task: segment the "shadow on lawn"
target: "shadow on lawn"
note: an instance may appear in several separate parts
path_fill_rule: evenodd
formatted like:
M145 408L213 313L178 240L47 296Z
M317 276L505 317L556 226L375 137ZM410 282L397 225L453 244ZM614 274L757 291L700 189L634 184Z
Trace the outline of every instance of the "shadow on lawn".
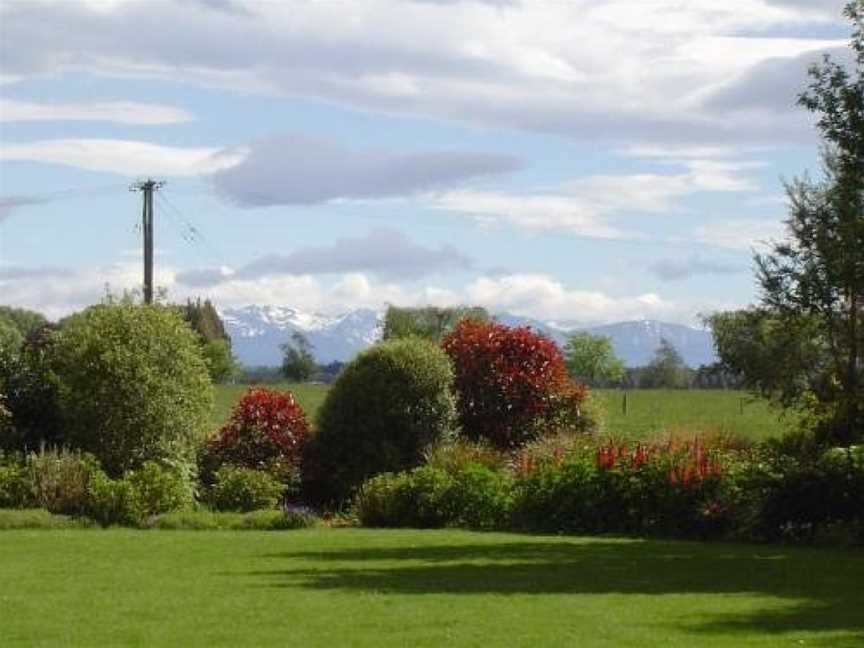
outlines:
M848 646L864 646L864 553L776 547L656 541L583 540L550 538L523 542L460 545L384 547L276 554L266 558L303 562L300 568L253 572L249 575L277 578L276 586L321 589L361 590L404 595L437 593L456 594L739 594L750 593L796 600L778 609L756 610L751 614L713 616L711 621L693 628L698 632L730 634L838 631L853 634ZM848 645L834 637L831 646Z

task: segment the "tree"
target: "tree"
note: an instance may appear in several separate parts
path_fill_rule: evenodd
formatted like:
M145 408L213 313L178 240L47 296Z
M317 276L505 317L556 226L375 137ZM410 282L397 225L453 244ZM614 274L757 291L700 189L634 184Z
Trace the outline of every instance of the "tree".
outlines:
M651 361L647 366L645 379L648 387L674 389L687 387L689 382L688 377L688 371L682 357L673 344L665 338L661 338L659 346L655 351Z
M289 380L295 382L305 382L316 372L317 365L312 351L313 347L306 337L299 331L295 331L291 336L291 340L281 345L280 349L284 352L282 367L282 373Z
M481 307L468 307L464 306L450 307L439 307L429 306L417 308L404 308L390 305L386 311L382 336L384 340L413 336L419 337L438 342L448 333L454 329L458 322L466 318L481 320L488 320L489 316L486 310Z
M619 382L624 374L624 364L615 354L609 338L604 336L597 336L584 332L578 332L570 337L565 346L564 352L566 365L570 375L592 386L602 383L606 384Z
M451 362L439 346L430 341L417 338L407 338L381 342L362 352L343 368L326 397L318 413L317 432L312 438L308 461L303 469L307 492L315 498L327 502L343 502L365 479L382 472L395 472L422 464L425 450L431 445L454 434L456 424L456 409L452 390L454 377Z
M864 429L864 0L857 0L848 4L843 12L853 23L854 31L851 41L853 60L851 71L826 55L821 63L810 68L811 85L799 96L799 105L818 115L817 126L824 141L822 178L816 182L805 176L786 185L790 206L786 239L772 244L769 252L755 257L761 294L761 307L724 324L748 331L748 340L758 340L766 345L760 351L765 363L755 363L739 352L717 346L725 363L745 374L748 383L784 402L813 410L823 419L818 429L825 440L848 445L861 436ZM791 343L785 349L778 339Z
M225 382L238 373L238 362L233 354L231 346L231 340L217 311L209 299L202 302L200 298L194 301L188 300L186 304L178 307L182 316L199 336L202 347L202 352L206 360L211 379L215 383Z
M151 460L192 466L196 445L210 416L212 407L212 388L197 336L180 316L176 308L160 305L139 305L124 301L92 307L65 319L50 348L50 364L58 380L60 410L63 416L65 441L72 446L94 453L110 475L120 475Z
M460 424L464 435L474 440L487 440L500 449L511 450L546 433L558 431L562 428L583 429L589 424L582 408L587 390L584 386L569 380L560 350L552 340L526 327L511 328L497 322L464 319L442 340L442 345L454 365Z

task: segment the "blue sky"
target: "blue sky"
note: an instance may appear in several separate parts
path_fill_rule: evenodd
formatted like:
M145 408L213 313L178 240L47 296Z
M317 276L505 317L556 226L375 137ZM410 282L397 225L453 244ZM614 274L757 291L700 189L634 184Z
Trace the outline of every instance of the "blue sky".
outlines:
M547 2L540 0L407 0L244 2L228 0L74 1L9 0L0 9L0 302L40 310L55 318L99 300L108 283L115 292L141 284L140 195L128 192L129 183L148 176L167 180L156 200L156 279L172 299L209 296L220 307L273 303L326 313L393 304L477 304L530 317L590 324L640 318L695 323L699 313L744 305L757 299L750 260L763 241L781 235L785 209L781 179L818 171L818 141L809 116L793 104L806 81L806 68L826 51L842 58L850 27L841 18L842 0L630 0Z

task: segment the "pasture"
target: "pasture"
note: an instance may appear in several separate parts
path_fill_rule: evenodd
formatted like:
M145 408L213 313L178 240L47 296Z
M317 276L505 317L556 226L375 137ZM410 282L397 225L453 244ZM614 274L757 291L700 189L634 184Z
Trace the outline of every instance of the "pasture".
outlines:
M7 531L0 536L0 621L4 646L56 645L309 646L566 646L765 646L792 645L858 647L863 637L864 555L853 551L603 538L552 537L454 531L323 529L289 532L191 532L115 530Z
M598 389L590 391L603 412L603 433L635 439L649 438L665 433L688 435L699 433L718 433L739 435L748 439L757 440L779 435L794 425L794 418L788 415L784 418L764 400L755 399L744 392L728 390L631 390L627 392L627 412L623 409L624 391ZM329 386L321 384L297 384L281 383L264 387L291 390L306 412L310 422L314 422L315 415L326 395ZM215 429L228 418L232 406L250 386L246 385L217 385L212 422Z

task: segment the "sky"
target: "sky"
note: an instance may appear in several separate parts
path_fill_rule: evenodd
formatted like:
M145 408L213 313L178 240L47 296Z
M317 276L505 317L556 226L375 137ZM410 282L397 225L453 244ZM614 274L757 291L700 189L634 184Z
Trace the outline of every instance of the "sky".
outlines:
M785 181L818 171L818 138L811 115L795 104L811 65L827 52L844 61L851 27L841 16L843 0L367 0L270 1L210 0L5 0L0 6L0 303L39 310L54 319L142 283L141 196L129 186L148 177L166 181L155 197L156 284L174 301L206 296L220 308L268 303L331 315L364 306L468 304L544 320L587 325L645 318L695 325L701 315L758 301L752 256L784 233Z

